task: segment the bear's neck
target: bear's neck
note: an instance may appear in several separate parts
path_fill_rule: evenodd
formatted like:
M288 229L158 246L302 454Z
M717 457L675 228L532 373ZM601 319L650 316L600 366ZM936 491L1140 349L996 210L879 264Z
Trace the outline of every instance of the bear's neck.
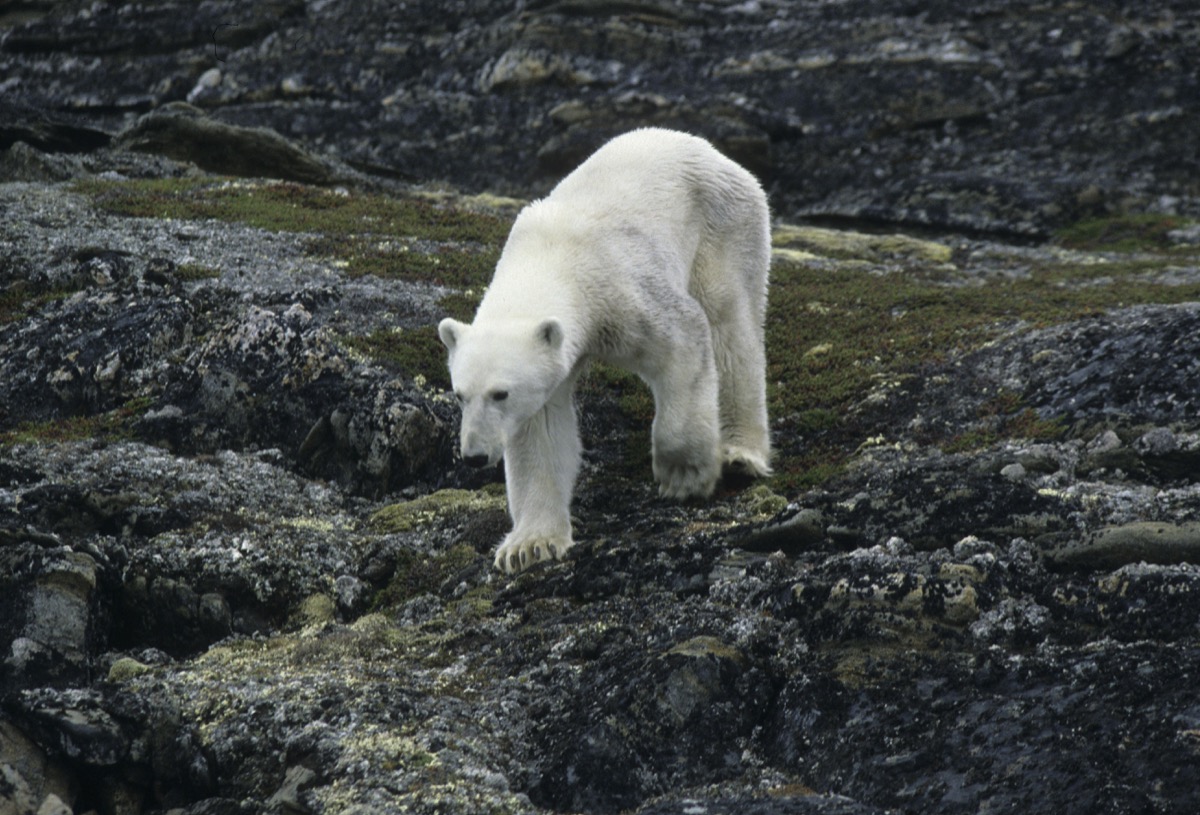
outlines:
M579 307L579 293L552 274L534 275L528 266L517 268L500 264L475 316L474 322L500 324L518 322L538 323L549 318L558 319L564 331L564 345L570 365L579 357L589 327L580 323L586 312Z

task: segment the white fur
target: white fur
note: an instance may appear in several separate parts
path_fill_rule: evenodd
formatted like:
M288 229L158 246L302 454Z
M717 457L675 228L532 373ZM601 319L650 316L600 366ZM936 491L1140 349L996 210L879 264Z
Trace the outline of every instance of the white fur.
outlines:
M642 129L611 140L562 181L547 198L530 204L518 216L472 325L443 319L438 332L449 350L451 380L463 407L461 450L463 457L494 464L503 456L513 528L497 550L496 565L508 573L562 554L572 546L569 507L582 453L571 392L589 361L599 359L634 371L649 384L657 406L652 431L654 475L664 497L709 497L725 465L759 477L769 473L770 447L765 400L764 318L771 247L767 199L754 177L699 138L663 129Z

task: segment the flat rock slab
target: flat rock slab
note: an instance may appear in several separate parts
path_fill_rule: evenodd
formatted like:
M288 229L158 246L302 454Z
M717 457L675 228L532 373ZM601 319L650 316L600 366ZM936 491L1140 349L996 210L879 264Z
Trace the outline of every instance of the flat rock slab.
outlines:
M1049 550L1045 554L1048 563L1059 568L1082 570L1109 570L1140 562L1167 565L1183 563L1200 563L1200 523L1182 523L1135 522L1101 529L1079 540L1070 542Z

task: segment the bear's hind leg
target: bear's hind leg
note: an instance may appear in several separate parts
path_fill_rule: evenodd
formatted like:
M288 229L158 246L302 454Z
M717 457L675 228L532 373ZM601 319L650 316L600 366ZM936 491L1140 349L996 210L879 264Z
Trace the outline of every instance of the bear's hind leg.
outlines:
M761 327L747 315L713 327L714 352L717 362L719 386L721 453L723 468L753 477L770 476L770 439L766 403L766 366Z
M717 398L718 386L709 331L701 309L693 302L695 316L683 319L679 334L668 341L669 353L661 355L655 371L644 374L655 399L655 416L652 428L653 470L662 496L673 499L702 498L710 496L720 475L719 445L720 440Z
M770 475L771 446L766 403L766 363L764 327L770 257L770 235L765 212L755 209L748 214L746 222L730 233L729 241L713 254L712 267L719 270L715 276L726 284L716 288L723 300L709 310L714 352L719 381L720 422L722 464L725 469L753 477Z
M542 410L528 421L513 438L507 440L504 454L508 503L514 527L497 548L494 567L507 573L520 571L540 561L562 558L573 545L570 514L570 502L583 455L571 393L574 383L573 379L563 385Z

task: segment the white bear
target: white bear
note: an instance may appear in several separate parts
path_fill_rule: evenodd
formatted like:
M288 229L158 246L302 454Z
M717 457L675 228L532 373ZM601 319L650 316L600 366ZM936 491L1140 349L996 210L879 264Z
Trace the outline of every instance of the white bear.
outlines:
M725 465L755 477L769 474L770 447L765 390L764 324L770 255L768 199L753 176L700 138L664 129L640 129L612 139L557 185L548 196L525 207L516 220L472 324L444 319L438 332L448 351L453 391L462 405L461 456L478 467L504 461L512 529L496 551L495 566L509 573L563 554L573 545L569 507L582 456L572 389L590 361L598 359L633 371L649 384L657 408L652 427L653 471L663 496L680 499L710 496Z

